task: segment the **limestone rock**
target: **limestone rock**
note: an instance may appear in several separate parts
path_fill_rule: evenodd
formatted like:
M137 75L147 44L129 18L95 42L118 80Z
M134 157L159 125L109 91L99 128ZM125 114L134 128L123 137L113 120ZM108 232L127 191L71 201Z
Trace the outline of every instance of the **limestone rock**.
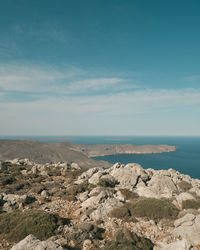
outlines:
M91 178L93 174L97 173L100 169L96 167L97 168L92 168L87 171L83 173L78 177L77 181L75 181L75 184L80 184L84 182L89 180L89 178Z
M159 174L155 174L151 179L148 184L148 186L153 193L157 196L157 198L165 197L166 198L170 198L175 194L178 192L176 185L175 185L170 176L166 175Z
M75 170L80 170L81 168L78 164L73 162L72 164L71 162L71 168Z
M32 195L24 195L8 194L2 194L2 200L3 206L3 210L9 212L14 208L14 209L19 208L20 205L21 207L21 204L29 204L36 200L36 198Z
M181 237L186 239L193 245L200 245L200 215L194 216L196 215L190 214L186 214L185 216L175 221L174 224L176 228L172 232L174 236L178 237L181 236Z
M99 170L98 172L93 174L89 179L88 181L90 184L97 185L99 182L100 178L103 174L103 170Z
M182 193L177 196L176 197L177 205L180 207L182 207L182 202L186 200L191 200L195 199L190 193L184 192Z
M34 236L32 235L28 235L27 237L12 247L11 250L48 250L63 250L63 248L58 244L54 242L49 240L43 241L41 241Z
M122 188L126 188L131 189L135 187L140 179L144 180L148 179L148 176L144 170L140 165L135 163L131 163L124 166L122 164L119 168L119 165L115 165L113 166L111 171L110 174L111 175L119 182L119 186Z
M188 240L184 239L183 239L181 240L180 240L173 242L172 243L160 246L156 246L155 245L154 250L192 250L193 248L191 244Z
M190 226L194 224L195 216L196 215L190 214L186 214L186 215L179 219L178 219L174 222L174 226L176 227L183 226Z
M105 218L114 208L118 207L123 206L123 203L117 199L115 198L108 198L105 202L99 205L97 209L93 211L90 215L90 218L94 220L97 220Z
M101 191L97 196L93 196L88 199L81 204L82 207L87 208L91 208L95 207L108 197L106 192L105 191Z

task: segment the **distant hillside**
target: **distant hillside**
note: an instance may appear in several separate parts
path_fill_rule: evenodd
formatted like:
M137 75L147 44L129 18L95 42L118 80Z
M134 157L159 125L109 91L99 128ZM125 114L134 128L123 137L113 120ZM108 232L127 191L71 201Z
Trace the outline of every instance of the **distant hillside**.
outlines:
M93 167L97 166L102 167L109 167L110 165L109 163L102 161L97 161L90 159L82 153L71 149L72 145L71 143L45 143L36 141L20 140L0 140L0 160L12 159L17 158L27 158L38 163L43 163L63 161L68 162L77 162L80 166L89 167Z
M0 140L0 160L12 159L17 158L27 158L35 162L40 163L55 162L62 161L73 162L77 162L81 166L93 167L95 166L104 167L108 167L111 165L107 162L101 161L96 161L88 157L92 157L116 154L147 154L169 152L177 150L175 146L161 145L144 145L140 146L127 144L123 145L81 145L70 142L65 142L47 143L35 141L21 140Z
M103 156L107 155L124 154L155 154L167 152L172 152L177 150L177 146L163 145L141 145L123 144L105 145L101 144L97 145L80 145L72 143L67 145L73 150L79 151L89 157Z

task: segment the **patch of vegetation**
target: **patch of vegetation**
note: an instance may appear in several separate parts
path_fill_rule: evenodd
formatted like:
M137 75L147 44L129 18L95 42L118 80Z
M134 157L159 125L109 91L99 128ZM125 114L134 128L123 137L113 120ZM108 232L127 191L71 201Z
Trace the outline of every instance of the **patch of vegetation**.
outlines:
M111 188L115 187L115 182L112 181L112 180L105 178L101 179L100 179L98 184L99 186L107 188L107 187L111 187Z
M55 231L57 227L58 217L52 214L47 213L47 212L36 210L28 210L23 212L19 211L15 211L10 213L5 213L0 215L0 234L5 233L8 240L12 242L17 242L25 238L27 235L32 234L41 240L45 240L55 234Z
M69 178L73 180L78 178L82 173L88 170L88 168L82 168L78 170L74 170L70 169L65 172L64 177Z
M195 200L191 199L190 200L186 200L182 202L182 208L185 209L199 209L200 207L200 199Z
M148 250L152 250L154 246L154 244L149 239L142 237L140 237L136 234L126 229L122 230L120 230L116 233L115 240L107 242L104 249L107 250Z
M128 209L130 210L131 216L140 217L146 217L150 219L158 220L163 219L175 219L177 216L179 212L179 210L173 205L171 201L163 199L147 198L141 198L136 200L135 200L127 204Z
M127 200L131 200L139 197L138 194L134 192L129 190L130 189L120 189L120 191L124 197L126 201Z
M38 174L32 174L24 175L20 172L25 169L28 170L30 170L32 166L21 166L7 163L3 163L5 164L4 169L6 170L1 171L0 176L0 183L1 191L7 193L13 193L22 194L27 191L26 190L30 188L30 185L32 185L32 183L39 183L46 177L40 176L36 175Z
M61 170L54 168L52 169L48 169L47 174L50 176L61 176Z
M136 217L147 217L148 219L152 219L156 221L158 221L161 219L175 219L180 211L168 200L161 200L153 198L140 198L133 200L130 202L124 204L124 206L113 209L109 214L110 217L114 217L128 220L133 219Z
M185 192L192 188L192 185L189 183L185 181L182 181L178 183L179 188L183 191Z
M2 211L2 206L0 206L0 214L4 213L3 209Z
M125 206L121 206L123 207L119 207L112 210L109 214L110 217L114 217L122 219L126 219L124 218L131 216L130 210Z
M68 196L68 200L71 201L76 201L76 196L80 193L84 192L88 190L89 191L94 188L94 185L87 183L89 182L84 182L84 183L77 185L78 184L74 184L67 188L66 192Z
M85 223L80 223L76 225L71 232L69 232L65 233L65 237L69 243L71 240L76 248L77 249L82 249L83 242L87 239L93 238L91 239L101 240L103 239L102 235L105 231L105 229L97 227L98 226L87 223L83 222ZM94 249L100 249L98 248L91 248Z

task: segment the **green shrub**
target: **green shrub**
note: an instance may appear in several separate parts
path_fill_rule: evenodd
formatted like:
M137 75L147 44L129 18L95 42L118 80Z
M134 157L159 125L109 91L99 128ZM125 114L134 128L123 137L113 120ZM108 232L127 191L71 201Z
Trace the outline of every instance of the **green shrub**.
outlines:
M111 188L115 187L115 182L113 182L113 181L109 179L103 178L104 179L100 179L98 184L99 186L107 188L107 187L111 187Z
M159 220L163 218L172 219L177 217L179 210L168 200L163 200L152 198L141 198L126 204L129 210L130 210L131 216L140 217L147 217L150 219Z
M119 207L112 210L109 214L110 217L114 217L118 218L123 219L131 215L129 209L127 207L123 206L121 207Z
M133 233L126 229L122 230L120 230L116 233L115 240L107 242L105 246L105 250L146 250L152 250L154 245L149 239L143 237L139 237L137 234Z
M179 188L183 191L185 191L183 192L187 191L192 188L192 185L189 183L185 181L182 181L178 183Z
M200 199L196 200L190 199L191 200L186 200L182 202L182 208L185 209L199 209L200 207Z
M67 188L66 192L68 196L68 200L71 201L75 201L76 199L76 195L78 195L78 194L86 191L91 189L90 186L91 185L87 183L89 182L84 182L84 183L77 185L78 184L73 184L69 187Z
M47 212L36 210L28 210L24 212L19 211L15 211L10 213L4 213L0 215L0 234L5 233L8 240L12 242L17 242L25 238L27 235L32 234L41 240L45 240L51 236L55 234L55 231L57 227L57 223L58 219L55 215L47 213Z
M79 177L77 176L79 176L84 172L88 170L88 168L82 168L79 170L74 170L70 169L65 172L64 177L72 179L75 179Z
M47 172L48 175L51 176L61 176L61 171L58 169L49 169Z

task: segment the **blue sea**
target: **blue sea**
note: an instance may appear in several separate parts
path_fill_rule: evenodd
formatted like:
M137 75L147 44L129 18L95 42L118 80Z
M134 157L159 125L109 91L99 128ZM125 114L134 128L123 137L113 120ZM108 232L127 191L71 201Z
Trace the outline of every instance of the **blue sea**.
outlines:
M10 137L0 137L0 139L32 139L50 143L52 142L69 141L80 144L94 145L97 144L134 144L138 145L151 144L153 145L162 144L174 145L178 147L178 150L174 152L159 154L128 154L112 155L100 157L96 157L93 159L99 160L103 160L107 161L111 163L120 162L125 164L128 163L133 162L141 164L143 168L152 168L157 170L162 169L167 169L172 168L182 173L190 175L191 177L200 179L200 137L162 137L138 136L130 137L94 136L58 136L54 137L50 136L37 136L33 137L29 136L23 137Z

